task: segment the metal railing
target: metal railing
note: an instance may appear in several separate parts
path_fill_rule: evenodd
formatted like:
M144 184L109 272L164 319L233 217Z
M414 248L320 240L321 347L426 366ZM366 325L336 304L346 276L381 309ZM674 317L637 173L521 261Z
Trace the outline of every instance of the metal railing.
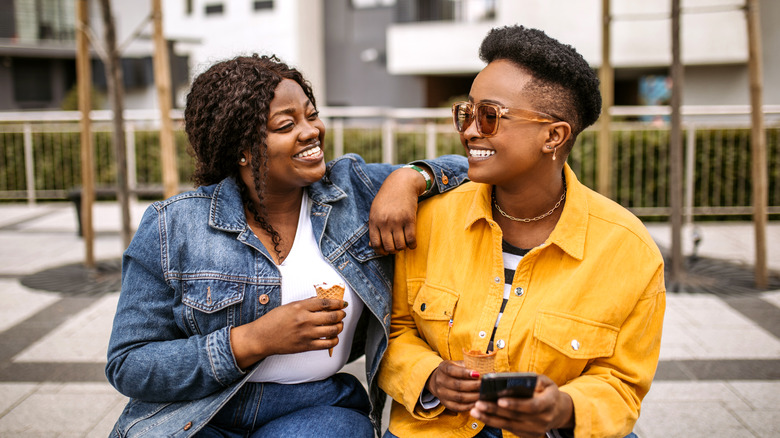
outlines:
M685 210L688 215L746 215L751 213L750 144L749 108L745 106L723 107L684 107L685 155ZM0 113L0 200L25 200L32 203L42 199L65 199L71 189L80 185L80 153L79 112L44 112ZM463 154L463 149L450 121L450 109L398 109L367 107L321 108L321 114L328 128L325 147L327 157L337 157L349 152L359 153L369 162L403 162L450 153ZM610 168L614 199L641 217L669 216L669 127L663 118L668 116L669 107L614 107L612 113L613 164ZM161 169L159 163L159 113L154 111L127 110L125 117L130 190L140 191L161 188ZM115 186L115 168L111 138L111 111L92 111L96 182L98 186ZM765 106L769 186L769 214L780 214L780 106ZM597 126L581 133L568 161L582 182L593 188L597 180ZM193 166L184 134L181 111L172 111L177 128L176 136L180 182L189 182Z

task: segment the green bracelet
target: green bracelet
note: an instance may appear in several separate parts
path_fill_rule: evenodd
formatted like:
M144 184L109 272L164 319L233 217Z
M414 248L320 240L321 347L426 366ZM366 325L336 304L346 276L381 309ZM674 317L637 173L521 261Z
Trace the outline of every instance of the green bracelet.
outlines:
M422 195L427 194L430 190L432 186L432 179L430 175L427 171L420 167L412 164L408 164L403 166L405 168L410 168L417 171L422 175L426 182L426 186L425 190Z

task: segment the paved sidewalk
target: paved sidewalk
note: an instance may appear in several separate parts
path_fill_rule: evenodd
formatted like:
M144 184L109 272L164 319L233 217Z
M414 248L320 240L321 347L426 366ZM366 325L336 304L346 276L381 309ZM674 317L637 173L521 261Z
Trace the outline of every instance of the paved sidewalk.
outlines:
M0 205L0 337L0 437L106 437L127 400L107 383L103 374L107 342L119 292L87 297L32 290L20 284L21 277L44 270L83 260L83 241L76 235L76 217L71 204ZM780 290L771 292L720 296L694 291L668 294L659 372L643 406L642 415L634 431L642 438L661 438L681 436L732 437L780 437ZM754 243L751 223L699 225L703 238L697 253L703 257L725 258L752 264ZM98 260L119 258L121 251L118 233L119 211L116 203L100 203L95 207L96 253ZM780 272L780 223L772 222L768 231L769 264L773 272ZM666 224L648 226L653 236L661 247L669 247L669 230ZM139 222L145 204L133 206L133 222ZM684 248L687 254L692 248L689 230L685 233ZM360 376L363 365L352 364L347 368Z

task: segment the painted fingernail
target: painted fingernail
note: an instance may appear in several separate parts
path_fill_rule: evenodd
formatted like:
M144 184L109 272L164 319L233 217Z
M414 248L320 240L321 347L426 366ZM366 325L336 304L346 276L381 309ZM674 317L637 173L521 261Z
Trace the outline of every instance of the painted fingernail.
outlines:
M470 374L471 377L476 379L480 377L480 373L476 371L471 371Z
M346 308L348 306L348 302L347 301L343 301L343 308Z

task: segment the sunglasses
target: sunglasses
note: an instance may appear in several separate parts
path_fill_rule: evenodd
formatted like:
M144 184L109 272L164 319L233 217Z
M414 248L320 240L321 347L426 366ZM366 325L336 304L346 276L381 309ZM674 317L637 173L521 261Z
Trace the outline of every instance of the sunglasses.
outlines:
M471 124L476 119L476 127L479 134L483 137L489 137L493 136L497 133L499 124L499 119L508 113L510 113L520 119L533 122L548 123L552 123L562 121L559 118L543 113L530 110L504 107L493 103L484 103L458 102L452 105L453 121L456 129L459 133L463 133Z

